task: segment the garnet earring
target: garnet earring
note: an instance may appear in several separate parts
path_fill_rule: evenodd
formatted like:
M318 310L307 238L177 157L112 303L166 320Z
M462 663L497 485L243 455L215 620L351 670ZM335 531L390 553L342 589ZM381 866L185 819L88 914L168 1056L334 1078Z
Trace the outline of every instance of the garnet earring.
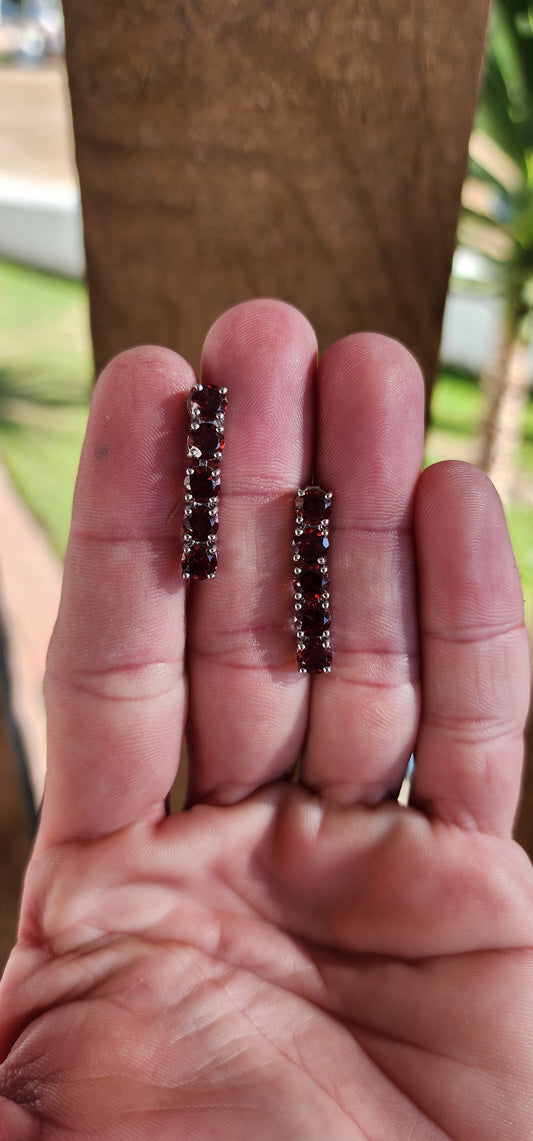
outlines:
M330 640L331 617L329 607L329 582L327 560L329 545L329 518L333 497L331 492L324 492L319 486L308 486L298 491L295 500L295 531L293 544L295 613L297 636L297 665L301 673L331 673L332 656Z
M215 577L217 566L218 500L220 485L220 463L224 446L224 417L227 404L227 388L196 383L189 396L187 404L190 420L187 442L187 465L185 479L184 540L182 563L182 574L185 579L211 579Z

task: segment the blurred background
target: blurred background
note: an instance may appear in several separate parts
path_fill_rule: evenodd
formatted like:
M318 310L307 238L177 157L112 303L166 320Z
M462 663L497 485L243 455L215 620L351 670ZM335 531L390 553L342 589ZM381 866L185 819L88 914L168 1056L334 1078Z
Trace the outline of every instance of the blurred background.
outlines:
M422 252L416 246L417 210L411 209L405 247L398 247L395 291L408 300L411 279L433 296L431 315L439 352L403 328L386 296L377 294L370 315L347 284L364 264L365 304L372 277L365 255L337 247L323 219L333 212L363 211L350 177L354 120L367 121L362 104L350 101L338 43L314 4L316 21L290 43L315 78L320 55L322 104L329 97L328 145L335 131L342 143L333 192L320 166L300 161L298 194L282 199L290 180L265 153L278 100L289 123L316 108L305 93L287 110L287 85L278 97L276 84L284 65L286 6L280 2L267 26L258 0L256 28L218 23L205 39L193 6L177 5L173 26L161 27L161 13L147 0L138 6L153 39L126 14L127 5L102 4L99 19L76 1L29 0L0 0L0 743L0 968L13 941L20 881L44 784L44 715L41 689L46 649L57 607L74 481L95 370L116 349L144 340L162 340L195 359L201 339L216 313L248 294L275 293L301 305L318 327L321 345L355 328L372 327L401 336L422 360L429 392L426 464L448 457L469 459L490 473L504 501L522 581L529 630L533 630L533 5L497 0L491 9L481 84L470 73L471 115L467 99L454 167L457 187L445 181L455 117L430 157L427 174L439 208L429 217ZM205 72L205 58L195 59L192 44L225 46L229 57L254 35L264 73L251 111L252 81L222 75L218 99L209 104L196 77L193 96L180 76ZM286 275L292 233L309 277L321 278L321 257L347 268L340 285L351 300L344 327L335 327L330 311L339 312L332 284L298 301L299 282ZM204 162L202 132L205 122L216 133L221 177L203 180L212 191L202 216L196 175ZM181 255L207 263L205 289L200 279L197 311L187 316L191 287L189 267L181 283L171 264ZM233 97L255 126L231 142L221 107ZM374 159L372 198L378 206L399 168L390 153L387 168ZM427 192L423 159L414 147L405 202ZM527 787L518 837L532 853L533 803ZM435 278L424 276L439 242L443 215L448 236ZM172 304L159 303L152 325L145 316L156 283ZM482 58L485 11L479 0L474 61ZM248 217L250 197L263 232L267 218L269 242L255 235ZM237 222L231 212L238 197L240 171L249 169ZM392 115L389 91L371 95L386 106L382 135ZM431 84L415 105L431 120ZM250 139L264 117L269 133L252 151ZM337 21L353 19L353 5L334 3ZM121 260L121 282L114 289L110 257ZM233 189L226 212L223 183L229 169ZM152 193L156 207L153 219L142 212ZM390 31L395 42L404 34L397 22ZM379 40L368 16L369 43ZM227 292L212 287L220 273ZM447 73L443 79L452 100L453 85ZM115 120L120 138L106 134ZM293 150L293 126L284 129Z

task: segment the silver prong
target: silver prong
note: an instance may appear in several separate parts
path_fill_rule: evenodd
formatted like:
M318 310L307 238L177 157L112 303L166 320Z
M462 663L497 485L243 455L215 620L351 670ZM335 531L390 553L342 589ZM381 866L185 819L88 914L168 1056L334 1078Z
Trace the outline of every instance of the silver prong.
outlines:
M221 386L219 390L222 395L227 395L228 390L226 386Z

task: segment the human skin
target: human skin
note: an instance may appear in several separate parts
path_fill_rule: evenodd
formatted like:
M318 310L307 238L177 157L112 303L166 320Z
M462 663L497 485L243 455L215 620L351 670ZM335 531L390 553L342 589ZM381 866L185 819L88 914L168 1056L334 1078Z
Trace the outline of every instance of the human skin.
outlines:
M188 394L195 377L186 362L166 349L138 348L113 360L96 385L77 486L61 606L48 660L49 769L41 825L24 885L19 936L0 991L0 1136L8 1141L242 1141L503 1141L530 1141L533 1129L533 873L527 857L510 837L519 791L529 679L521 590L499 499L485 475L463 463L439 463L420 474L423 442L423 384L416 364L402 346L379 335L360 334L333 345L317 368L315 335L302 314L279 302L261 301L231 309L211 329L203 352L202 379L228 388L217 578L185 587L178 569ZM313 473L334 496L330 554L333 672L311 677L297 673L291 615L291 548L294 493ZM189 811L168 816L164 804L174 780L187 724L191 772ZM412 749L418 764L409 808L398 805L395 796ZM288 779L300 754L299 780Z

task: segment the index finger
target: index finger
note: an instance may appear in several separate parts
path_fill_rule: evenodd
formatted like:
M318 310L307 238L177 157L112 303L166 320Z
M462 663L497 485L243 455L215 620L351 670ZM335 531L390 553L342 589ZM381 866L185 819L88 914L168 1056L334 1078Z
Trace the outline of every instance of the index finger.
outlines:
M184 587L180 570L180 503L183 492L186 398L195 377L187 362L166 349L146 347L124 353L108 364L95 389L78 475L59 615L50 647L45 686L48 717L48 768L39 843L98 835L121 827L137 818L159 819L178 766L185 715L186 689L184 677Z

